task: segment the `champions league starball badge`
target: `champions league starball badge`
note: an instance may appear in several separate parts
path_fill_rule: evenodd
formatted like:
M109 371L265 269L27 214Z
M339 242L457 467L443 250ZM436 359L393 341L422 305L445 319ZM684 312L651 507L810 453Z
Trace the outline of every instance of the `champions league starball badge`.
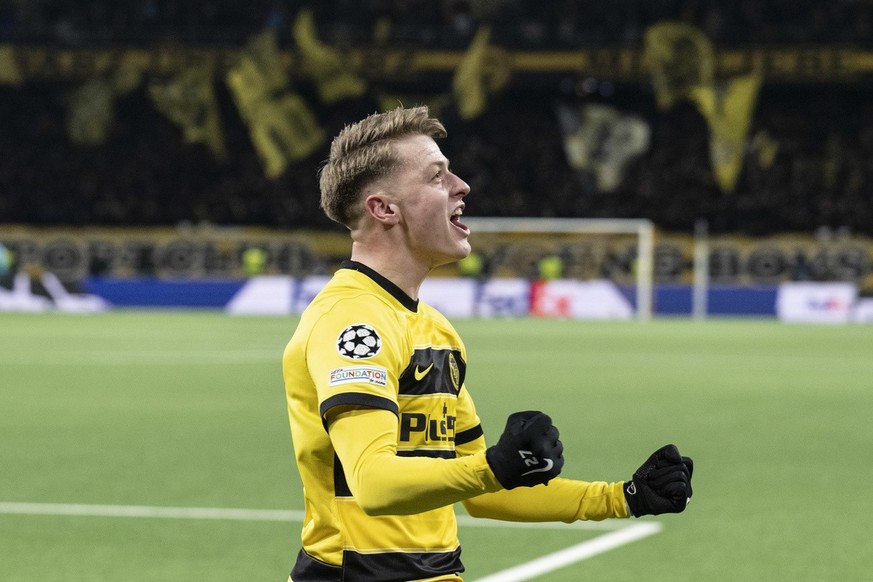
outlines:
M347 358L354 359L360 359L371 358L378 354L382 346L382 342L380 337L374 328L367 324L360 323L351 325L344 329L340 334L337 340L337 348L340 355Z

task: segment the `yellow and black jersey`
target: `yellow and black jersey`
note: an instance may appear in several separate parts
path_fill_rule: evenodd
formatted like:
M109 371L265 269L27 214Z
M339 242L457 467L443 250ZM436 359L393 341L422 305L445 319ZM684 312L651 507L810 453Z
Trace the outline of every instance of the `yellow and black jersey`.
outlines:
M446 318L427 304L411 299L394 284L363 264L347 260L305 311L282 357L289 418L297 463L304 489L305 517L302 533L302 547L291 575L293 582L459 580L462 567L453 503L461 501L472 515L524 521L592 519L627 516L621 484L555 479L545 486L503 490L487 463L482 427L465 383L467 355L462 341Z
M327 579L317 572L343 574L343 580L414 580L459 572L462 568L453 507L449 505L412 515L368 516L355 501L325 422L332 410L383 409L396 415L396 456L455 459L457 445L479 438L483 434L472 401L464 388L466 357L464 345L446 318L426 304L411 299L388 280L362 264L347 261L306 310L284 354L283 365L292 435L305 494L306 516L303 531L303 549L292 577L295 582ZM478 492L496 489L492 481Z

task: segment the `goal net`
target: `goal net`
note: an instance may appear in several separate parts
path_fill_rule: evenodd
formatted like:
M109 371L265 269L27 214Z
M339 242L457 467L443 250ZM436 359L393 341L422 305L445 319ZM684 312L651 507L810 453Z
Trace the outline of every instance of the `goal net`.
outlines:
M628 291L636 319L645 320L651 319L653 307L654 224L645 219L510 218L483 217L465 217L464 222L472 229L471 240L475 253L482 258L486 275L490 277L523 277L529 279L555 278L564 281L593 281L608 282Z

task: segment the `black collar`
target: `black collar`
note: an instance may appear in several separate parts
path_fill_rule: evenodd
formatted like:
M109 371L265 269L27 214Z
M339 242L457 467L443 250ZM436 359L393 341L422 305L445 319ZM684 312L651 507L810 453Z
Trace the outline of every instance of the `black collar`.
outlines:
M354 270L362 273L370 278L401 303L404 307L413 312L417 312L417 309L419 301L411 298L395 284L368 266L356 261L349 260L345 260L341 263L340 268Z

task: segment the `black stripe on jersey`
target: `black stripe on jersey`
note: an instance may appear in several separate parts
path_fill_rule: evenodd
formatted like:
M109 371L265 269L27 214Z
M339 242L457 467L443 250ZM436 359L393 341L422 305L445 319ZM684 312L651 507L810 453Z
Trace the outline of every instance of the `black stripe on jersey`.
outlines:
M407 309L413 312L417 312L418 304L418 300L413 299L392 282L371 268L357 261L345 260L341 263L340 268L351 269L365 274L396 299Z
M484 435L481 425L478 425L470 429L455 434L455 445L462 445L471 442Z
M457 395L465 379L466 365L459 350L439 349L429 347L415 350L409 364L399 377L399 384L398 393L402 395L449 394Z
M412 450L407 450L397 451L397 456L402 457L422 457L435 458L452 459L456 458L456 454L454 450L424 449L416 449Z
M329 410L337 406L347 405L365 408L385 409L390 411L397 415L399 414L398 404L386 398L369 394L357 393L350 392L335 395L322 402L320 406L320 413L323 420Z
M336 497L353 497L351 492L339 457L335 453L334 458L333 474L334 482L334 493Z
M449 552L398 552L371 554L361 554L351 551L343 551L343 566L344 580L361 580L387 582L402 582L458 573L465 570L460 558L461 550L459 546L456 550Z
M343 578L342 566L331 565L316 559L301 549L299 553L294 567L290 574L290 578L295 582L342 582Z

